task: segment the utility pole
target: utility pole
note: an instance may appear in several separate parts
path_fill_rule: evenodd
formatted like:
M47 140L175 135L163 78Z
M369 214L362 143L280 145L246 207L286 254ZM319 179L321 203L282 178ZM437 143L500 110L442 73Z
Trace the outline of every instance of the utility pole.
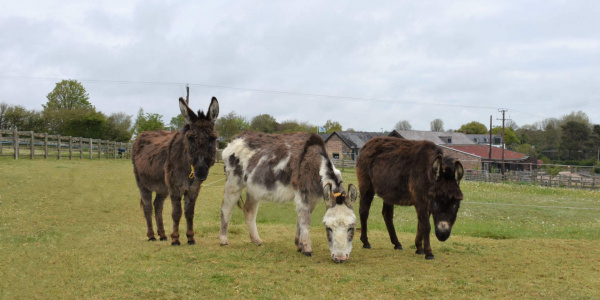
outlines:
M502 112L502 157L502 161L501 172L503 176L505 173L505 119L505 112L508 110L506 109L499 109L499 112Z
M489 161L488 172L491 173L492 167L492 115L490 115L490 119L489 136Z
M186 84L186 93L187 91L186 99L186 103L189 107L189 84Z

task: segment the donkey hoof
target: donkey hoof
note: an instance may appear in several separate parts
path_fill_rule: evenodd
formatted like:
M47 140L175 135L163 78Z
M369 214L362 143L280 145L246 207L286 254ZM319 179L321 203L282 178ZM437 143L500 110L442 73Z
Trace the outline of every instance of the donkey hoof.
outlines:
M180 241L173 241L171 245L174 246L180 246Z
M371 245L369 244L365 244L364 243L363 248L367 249L371 249Z
M196 243L194 242L196 241L192 240L187 242L189 246L190 245L194 245Z
M396 250L403 250L402 245L397 245L393 248Z
M162 237L161 236L160 241L167 241L167 237Z
M423 255L426 253L422 250L416 250L416 252L415 253L419 255Z
M311 257L312 255L312 253L310 252L304 252L303 254L308 257Z
M428 254L430 255L426 255L425 258L427 260L434 260L434 255L432 254Z
M148 241L156 241L156 238L154 237L150 238L149 237Z

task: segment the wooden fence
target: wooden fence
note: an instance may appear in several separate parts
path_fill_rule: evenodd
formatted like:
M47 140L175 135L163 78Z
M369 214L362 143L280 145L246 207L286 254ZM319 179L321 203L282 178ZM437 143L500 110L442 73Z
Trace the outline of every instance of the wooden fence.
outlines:
M75 158L84 159L104 158L108 159L127 158L131 158L131 143L127 143L96 139L77 137L54 135L49 135L45 133L35 133L31 131L20 131L16 130L0 130L0 156L13 156L16 161L20 157L27 157L31 159L38 157L42 157L45 159L56 157L58 159L66 158L71 159Z

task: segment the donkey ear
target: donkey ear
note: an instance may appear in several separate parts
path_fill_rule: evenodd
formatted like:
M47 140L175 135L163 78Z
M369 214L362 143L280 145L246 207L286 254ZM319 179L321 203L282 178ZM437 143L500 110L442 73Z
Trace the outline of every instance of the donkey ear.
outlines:
M218 101L216 97L212 97L211 103L208 110L208 118L210 121L214 121L217 119L219 112L219 105Z
M437 155L433 162L432 167L432 174L433 174L436 181L439 180L439 179L441 175L442 157L441 155Z
M356 200L358 195L357 189L354 184L349 184L348 187L348 194L345 201L347 205L351 208L352 208Z
M334 196L331 183L328 183L324 186L323 191L323 197L326 203L327 207L327 208L332 207L335 203L335 196Z
M198 117L197 116L188 106L182 96L179 99L179 105L181 113L185 120L187 124L191 124L195 121L196 121Z
M464 169L461 163L457 160L455 163L455 178L458 183L462 178L464 174Z

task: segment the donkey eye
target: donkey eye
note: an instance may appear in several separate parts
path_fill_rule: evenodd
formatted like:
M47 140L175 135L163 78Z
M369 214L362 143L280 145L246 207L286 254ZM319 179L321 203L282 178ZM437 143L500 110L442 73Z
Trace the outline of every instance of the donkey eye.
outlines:
M326 229L328 232L332 232L332 229L330 227L326 227Z
M354 231L354 228L349 228L348 231L348 233L350 233Z

